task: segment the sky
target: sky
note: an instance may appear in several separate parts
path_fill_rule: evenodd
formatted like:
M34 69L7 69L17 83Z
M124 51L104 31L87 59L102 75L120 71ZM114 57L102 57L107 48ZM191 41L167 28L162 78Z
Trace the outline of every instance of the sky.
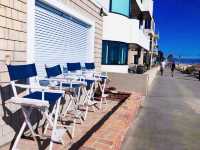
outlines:
M160 37L159 44L159 48L164 52L165 56L172 54L177 57L181 56L182 57L191 57L200 58L200 0L154 0L154 15L156 23L157 31L158 32L159 30Z

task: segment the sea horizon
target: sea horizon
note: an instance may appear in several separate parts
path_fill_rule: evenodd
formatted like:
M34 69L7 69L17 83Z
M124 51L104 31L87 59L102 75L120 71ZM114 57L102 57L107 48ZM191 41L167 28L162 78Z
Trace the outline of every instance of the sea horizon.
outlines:
M192 64L190 65L195 64L200 64L200 58L196 58L192 57L194 58L190 57L192 58L176 58L174 59L176 63L181 64Z

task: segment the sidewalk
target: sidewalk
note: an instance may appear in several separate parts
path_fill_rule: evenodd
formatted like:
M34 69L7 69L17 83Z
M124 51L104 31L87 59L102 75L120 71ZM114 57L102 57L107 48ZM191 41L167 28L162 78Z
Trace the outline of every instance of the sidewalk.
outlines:
M131 123L135 118L138 112L143 98L140 94L136 93L132 93L131 95L123 94L125 95L117 97L112 97L112 100L108 100L108 104L103 110L99 110L95 112L89 112L88 117L82 124L77 124L76 128L75 139L71 140L66 132L65 139L64 138L65 143L64 145L54 144L54 149L66 149L97 150L115 150L120 149L123 140ZM21 139L19 148L22 150L30 149L38 149L43 150L48 148L49 140L51 139L39 139L39 144L33 141L31 137L28 137ZM10 144L0 148L0 150L6 150L10 148Z
M137 119L137 120L130 129L123 144L122 150L200 150L200 132L199 128L200 122L200 103L199 99L200 95L199 88L200 90L200 82L196 79L185 74L176 71L174 76L172 79L170 70L166 69L163 76L157 75L148 96L145 101Z

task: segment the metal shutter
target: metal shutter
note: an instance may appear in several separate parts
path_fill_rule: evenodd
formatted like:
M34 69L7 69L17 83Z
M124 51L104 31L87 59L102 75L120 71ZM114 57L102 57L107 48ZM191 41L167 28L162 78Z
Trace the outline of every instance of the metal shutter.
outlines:
M37 68L38 74L43 76L46 75L44 67L45 64L50 65L55 65L60 64L63 66L65 66L67 62L79 62L83 63L88 61L90 49L89 51L89 30L90 26L84 23L79 20L61 12L51 7L46 5L47 4L36 3L35 18L35 49L33 54L34 58Z

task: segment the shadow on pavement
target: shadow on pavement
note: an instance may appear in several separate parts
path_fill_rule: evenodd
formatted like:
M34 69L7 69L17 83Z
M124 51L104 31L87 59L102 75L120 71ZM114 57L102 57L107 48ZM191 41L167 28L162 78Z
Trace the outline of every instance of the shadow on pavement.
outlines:
M100 129L103 124L110 118L113 113L117 111L119 107L123 104L130 95L131 94L126 94L128 95L124 96L125 94L122 95L123 99L120 99L119 103L115 106L102 118L101 119L101 120L97 122L98 123L94 125L81 139L77 142L73 144L69 150L76 150L81 148L82 145L83 147L83 145L93 134L94 133L99 129Z

